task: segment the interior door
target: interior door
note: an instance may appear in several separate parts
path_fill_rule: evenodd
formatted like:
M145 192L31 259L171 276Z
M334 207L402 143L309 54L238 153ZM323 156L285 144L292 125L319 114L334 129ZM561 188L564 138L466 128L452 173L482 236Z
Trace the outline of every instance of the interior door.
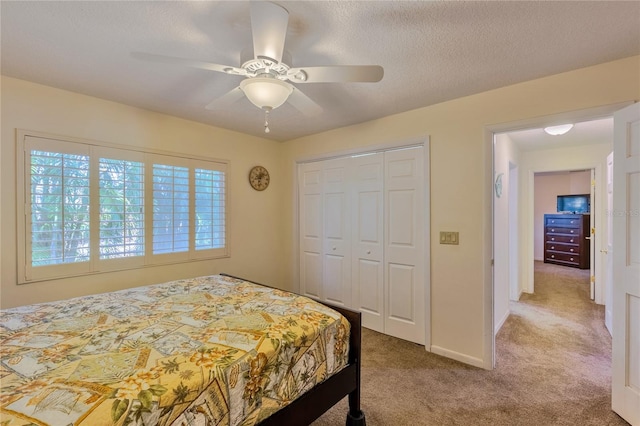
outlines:
M299 164L298 168L299 220L299 237L300 251L299 260L300 294L322 300L324 299L323 284L323 211L322 204L323 200L322 167L320 162Z
M612 333L612 298L613 294L612 290L613 282L613 249L612 245L613 237L613 216L611 213L613 210L613 152L607 156L606 181L607 213L606 217L607 223L607 232L606 245L605 249L601 251L606 257L604 264L606 269L604 274L605 282L605 325L611 335Z
M323 288L324 294L323 300L331 303L351 307L351 236L350 195L349 186L350 178L349 157L323 161L323 230L324 284Z
M612 372L612 409L632 425L640 425L640 104L636 103L614 114L614 161L613 194L613 251L615 255L613 262L613 317Z
M424 244L425 238L424 211L424 158L423 147L385 152L385 191L384 195L385 211L385 329L387 334L421 344L425 344L425 309Z
M362 323L364 327L384 333L384 266L383 262L384 250L383 240L384 208L383 200L384 170L384 153L376 153L352 158L353 176L352 185L353 189L352 224L352 289L353 307L362 313Z

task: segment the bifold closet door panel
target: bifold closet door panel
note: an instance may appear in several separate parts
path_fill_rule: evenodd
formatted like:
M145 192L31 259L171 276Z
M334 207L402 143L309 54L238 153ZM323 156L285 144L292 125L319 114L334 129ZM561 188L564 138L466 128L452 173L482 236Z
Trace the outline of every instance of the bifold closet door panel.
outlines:
M318 161L298 165L299 223L299 254L300 292L310 297L359 310L362 314L363 324L367 328L424 345L426 339L425 310L425 241L425 152L423 146Z
M423 344L425 340L425 305L424 248L425 234L424 211L424 147L385 152L385 182L384 186L385 212L385 310L385 333L400 338Z
M352 307L362 313L362 325L379 332L384 332L384 265L383 261L384 249L383 239L384 211L383 195L384 175L384 153L378 153L369 155L352 158L352 226L352 296L353 300Z
M323 283L324 300L338 305L351 306L351 242L350 182L351 178L350 163L351 157L323 161L323 232L324 236L323 243L324 278Z
M298 165L299 223L299 238L300 252L299 257L300 293L307 296L323 300L324 296L323 287L323 202L322 167L321 163L306 163Z

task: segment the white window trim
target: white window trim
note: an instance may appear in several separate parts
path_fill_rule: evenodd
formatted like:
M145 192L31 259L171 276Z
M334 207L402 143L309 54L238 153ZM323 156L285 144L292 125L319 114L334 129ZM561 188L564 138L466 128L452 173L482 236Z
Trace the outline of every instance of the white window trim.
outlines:
M18 129L16 133L17 243L17 280L20 284L116 271L195 261L230 257L230 236L229 193L230 182L228 160L210 157L128 146L28 130ZM153 209L145 207L145 256L117 259L100 259L97 250L99 242L99 209L91 208L91 260L87 262L51 265L41 268L31 266L30 260L31 240L27 232L30 226L31 215L28 206L29 202L30 184L27 180L30 165L26 164L28 156L26 152L28 138L49 139L59 147L72 143L74 148L84 146L90 154L91 171L90 180L92 199L92 206L100 204L97 189L98 181L94 171L100 155L135 161L143 157L145 165L145 206L152 206L152 191L147 190L152 174L151 159L164 157L173 160L173 164L187 164L189 168L190 188L190 205L189 248L187 252L153 255L151 241L148 236L152 236ZM195 167L223 171L225 176L224 212L225 222L225 243L224 248L195 250L194 244L193 209L195 205L193 181ZM216 167L211 169L213 163Z

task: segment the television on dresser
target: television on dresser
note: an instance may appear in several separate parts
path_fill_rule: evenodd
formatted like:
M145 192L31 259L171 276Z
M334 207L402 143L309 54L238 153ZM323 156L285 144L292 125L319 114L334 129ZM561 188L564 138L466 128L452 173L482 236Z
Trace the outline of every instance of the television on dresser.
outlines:
M590 194L574 194L570 195L557 195L557 212L562 213L581 214L590 213Z

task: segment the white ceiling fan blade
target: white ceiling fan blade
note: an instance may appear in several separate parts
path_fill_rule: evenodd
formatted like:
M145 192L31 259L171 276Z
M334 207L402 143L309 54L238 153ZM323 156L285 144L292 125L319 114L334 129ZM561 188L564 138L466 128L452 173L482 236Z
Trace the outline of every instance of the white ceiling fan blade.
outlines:
M280 6L272 3L261 1L257 1L250 4L251 23L253 40L254 58L266 57L281 63L285 40L288 24L288 11Z
M237 75L246 75L246 71L244 69L231 66L212 63L190 59L153 54L142 52L132 52L131 55L135 58L146 61L182 65L190 67L227 73Z
M290 81L297 83L310 83L333 82L377 82L381 80L384 74L383 67L376 65L348 65L344 66L325 66L309 67L291 68L287 74Z
M204 107L208 110L224 108L228 107L243 97L244 97L244 93L239 86L238 86L220 97L214 100Z
M306 95L297 88L293 87L295 88L288 98L288 102L302 113L307 116L314 116L322 113L323 109L316 103Z

